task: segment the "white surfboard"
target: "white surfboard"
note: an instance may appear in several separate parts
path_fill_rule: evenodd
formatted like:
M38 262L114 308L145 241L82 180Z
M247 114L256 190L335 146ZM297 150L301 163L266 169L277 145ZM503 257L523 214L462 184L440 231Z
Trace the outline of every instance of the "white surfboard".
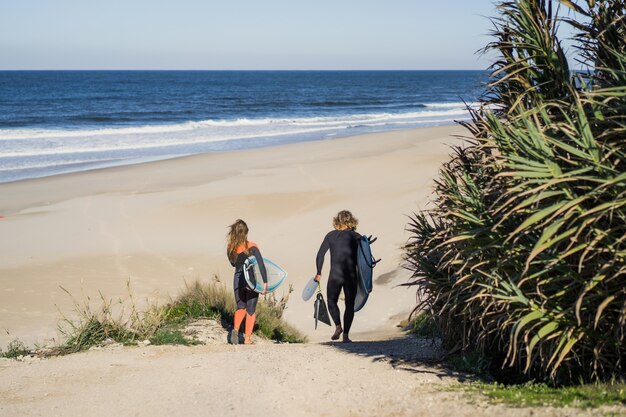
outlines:
M261 293L263 292L263 282L259 266L255 256L249 256L244 263L244 276L248 286L256 292ZM280 286L287 276L288 274L285 270L275 263L267 258L263 258L266 270L268 283L267 292L272 292Z
M307 283L304 288L302 293L302 297L304 301L308 301L313 295L317 289L319 284L314 278L313 276Z

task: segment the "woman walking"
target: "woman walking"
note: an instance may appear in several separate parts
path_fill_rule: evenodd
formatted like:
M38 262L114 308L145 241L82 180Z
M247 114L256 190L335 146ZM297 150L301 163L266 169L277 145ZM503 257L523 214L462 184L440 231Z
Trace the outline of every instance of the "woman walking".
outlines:
M357 290L357 268L356 261L358 242L361 236L355 231L359 221L354 217L350 211L342 210L333 219L334 229L326 235L319 249L316 259L317 270L315 280L319 282L326 252L330 250L330 271L327 286L327 295L329 312L336 327L335 331L331 339L336 340L343 334L343 342L350 342L349 333L354 316L354 307ZM342 328L338 304L339 294L343 288L345 299L345 308Z
M246 259L250 256L255 256L261 272L263 283L263 294L267 293L267 275L265 265L259 249L255 243L248 241L248 226L243 220L238 219L230 226L230 230L228 234L227 255L231 265L235 267L234 280L234 292L237 308L234 314L234 325L229 338L230 344L238 344L239 340L239 329L245 317L245 331L244 344L251 344L251 335L253 330L256 317L256 309L259 293L256 292L249 288L245 280L243 266Z

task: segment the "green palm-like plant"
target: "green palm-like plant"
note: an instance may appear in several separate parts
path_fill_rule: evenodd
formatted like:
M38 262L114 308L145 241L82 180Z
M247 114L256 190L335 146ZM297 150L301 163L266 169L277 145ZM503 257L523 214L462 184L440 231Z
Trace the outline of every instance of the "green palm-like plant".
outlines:
M435 209L416 214L408 225L413 237L406 248L407 262L422 293L423 305L438 319L446 346L476 349L488 353L527 376L547 376L563 380L596 380L623 374L626 369L626 259L626 0L574 2L560 1L586 21L560 18L549 0L519 0L498 4L500 16L494 20L496 40L485 48L499 53L481 109L472 111L473 121L466 125L474 139L465 147L456 149L453 159L444 165L436 185ZM587 74L572 74L556 35L558 23L574 26L582 61L593 69Z

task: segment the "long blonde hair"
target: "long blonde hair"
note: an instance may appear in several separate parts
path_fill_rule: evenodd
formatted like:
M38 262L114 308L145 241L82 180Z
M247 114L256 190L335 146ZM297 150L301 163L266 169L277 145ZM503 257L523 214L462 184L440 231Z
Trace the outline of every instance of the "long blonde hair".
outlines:
M346 210L341 210L333 219L333 224L334 228L338 230L347 229L352 230L356 230L358 223L358 219L355 218L350 211Z
M249 256L248 242L247 237L249 229L246 223L242 219L237 219L234 223L229 226L230 228L229 232L227 236L228 243L227 244L227 253L230 260L233 261L236 259L236 254L237 248L243 245L244 247L244 252Z

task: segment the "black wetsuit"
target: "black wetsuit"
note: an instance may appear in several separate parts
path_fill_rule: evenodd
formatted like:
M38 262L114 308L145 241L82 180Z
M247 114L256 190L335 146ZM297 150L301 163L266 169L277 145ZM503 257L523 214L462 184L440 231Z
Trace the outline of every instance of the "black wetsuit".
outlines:
M242 251L238 253L234 263L230 257L229 258L231 265L235 267L234 282L234 291L237 309L245 309L249 315L253 315L255 312L259 294L249 288L244 276L243 266L246 259L251 255L255 256L261 272L263 282L267 283L267 275L265 266L259 249L255 244L251 244L249 250L249 255Z
M330 248L331 260L331 264L327 287L328 308L335 325L341 325L339 308L337 304L341 290L343 289L345 298L344 326L343 329L344 333L348 334L354 317L354 305L357 292L357 270L356 259L358 244L361 235L352 230L333 230L326 235L321 245L316 258L317 274L320 275L324 261L325 254Z

